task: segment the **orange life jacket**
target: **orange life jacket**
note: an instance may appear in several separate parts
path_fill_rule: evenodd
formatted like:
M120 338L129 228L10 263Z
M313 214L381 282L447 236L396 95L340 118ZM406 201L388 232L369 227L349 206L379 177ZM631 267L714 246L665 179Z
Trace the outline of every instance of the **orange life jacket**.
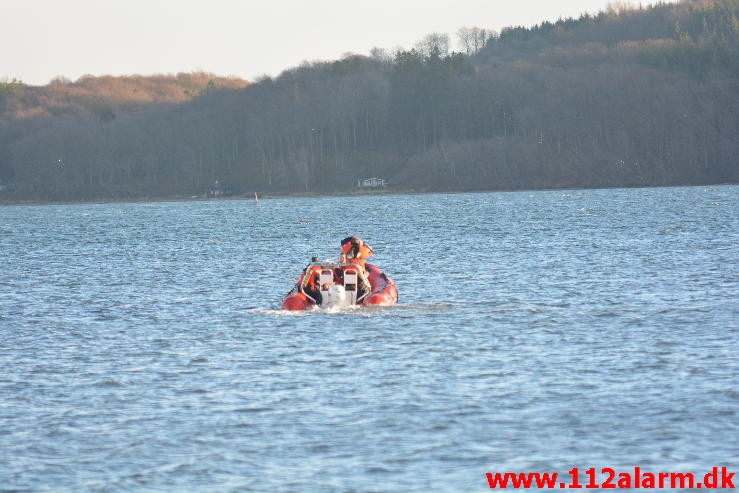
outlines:
M373 253L373 248L357 237L348 237L342 241L342 255L346 256L349 262L361 265L364 269L365 262Z

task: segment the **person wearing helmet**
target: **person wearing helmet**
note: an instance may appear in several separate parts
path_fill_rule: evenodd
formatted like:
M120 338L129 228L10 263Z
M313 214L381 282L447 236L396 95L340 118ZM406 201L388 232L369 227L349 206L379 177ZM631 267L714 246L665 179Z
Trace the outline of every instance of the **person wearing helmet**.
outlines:
M372 248L356 236L351 236L344 239L341 243L342 253L341 258L342 262L358 265L364 270L366 261L373 253Z

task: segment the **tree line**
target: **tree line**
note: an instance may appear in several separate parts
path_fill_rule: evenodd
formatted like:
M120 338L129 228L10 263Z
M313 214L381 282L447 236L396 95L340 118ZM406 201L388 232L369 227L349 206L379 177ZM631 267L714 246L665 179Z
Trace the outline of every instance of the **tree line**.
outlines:
M392 189L437 191L696 184L734 182L739 178L737 89L739 80L738 0L684 0L678 3L632 8L621 4L601 13L529 27L510 27L498 33L480 28L461 28L457 35L461 51L452 51L448 35L430 34L412 48L389 53L377 48L368 56L348 55L336 61L308 63L246 85L245 81L200 77L157 93L147 78L116 85L116 78L86 78L77 82L59 81L38 89L13 80L0 83L0 200L63 200L154 197L202 194L217 180L235 194L258 192L333 192L350 190L360 177L385 177Z

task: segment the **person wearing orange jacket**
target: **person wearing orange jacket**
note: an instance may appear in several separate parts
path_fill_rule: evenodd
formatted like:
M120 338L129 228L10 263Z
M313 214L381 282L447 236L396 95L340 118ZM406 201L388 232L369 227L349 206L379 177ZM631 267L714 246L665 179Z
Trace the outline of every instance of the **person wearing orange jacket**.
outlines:
M359 238L355 236L350 236L341 241L342 254L341 259L342 263L350 263L361 266L364 271L366 261L373 253L373 249Z

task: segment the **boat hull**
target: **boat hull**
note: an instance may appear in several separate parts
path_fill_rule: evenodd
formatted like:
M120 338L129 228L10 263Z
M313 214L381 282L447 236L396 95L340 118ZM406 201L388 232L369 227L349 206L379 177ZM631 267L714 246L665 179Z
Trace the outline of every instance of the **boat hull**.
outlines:
M305 294L298 292L289 295L283 299L281 307L282 310L286 310L297 311L304 310L311 307L315 305L313 301L309 300Z
M372 288L372 292L361 304L366 306L371 305L379 305L377 306L391 305L397 303L398 296L397 287L390 277L385 274L377 267L371 264L366 264L366 269L368 273L368 279Z
M356 304L362 306L385 306L397 303L398 295L397 288L392 279L376 266L372 264L366 264L367 277L372 288L371 293L363 300ZM316 306L315 302L299 290L292 290L294 291L283 299L281 306L282 310L298 311L305 310L310 308Z

